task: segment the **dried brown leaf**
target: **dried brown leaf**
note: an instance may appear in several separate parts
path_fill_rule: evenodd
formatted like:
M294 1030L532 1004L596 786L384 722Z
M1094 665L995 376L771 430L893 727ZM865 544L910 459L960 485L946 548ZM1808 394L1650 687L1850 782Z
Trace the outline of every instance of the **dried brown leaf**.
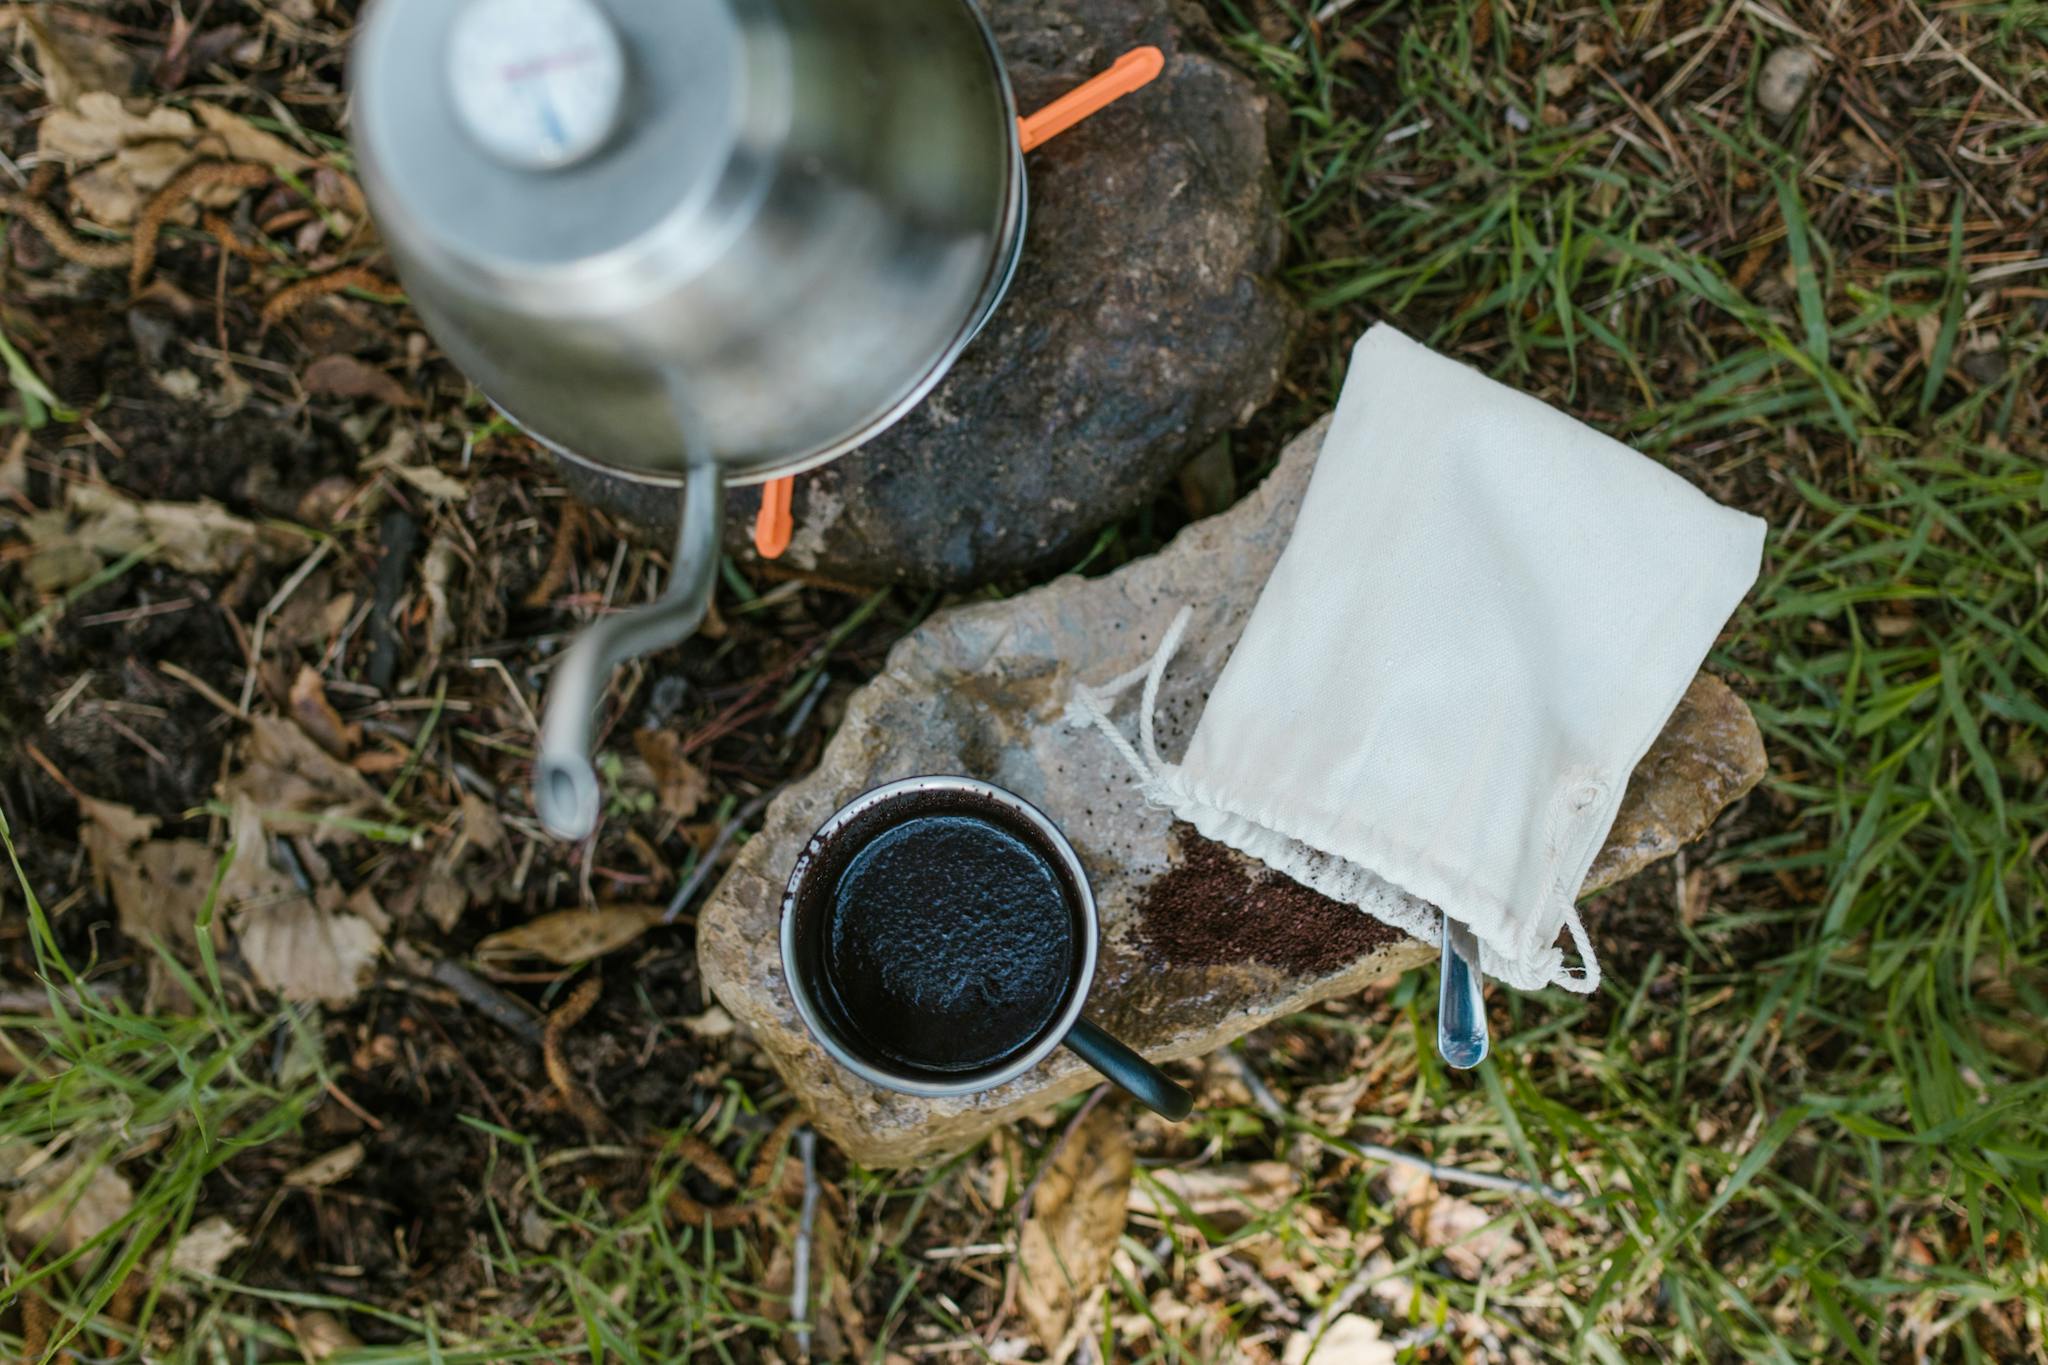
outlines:
M601 957L633 943L648 929L660 922L663 912L660 907L620 905L552 913L518 927L489 936L476 947L477 960L489 964L538 957L561 966L571 966Z
M464 791L461 798L462 825L464 838L469 846L483 852L498 852L504 847L506 837L505 826L494 804L476 793Z
M188 573L203 575L230 574L252 555L264 561L277 556L283 541L213 502L137 502L104 485L75 483L68 488L67 503L77 522L68 534L70 540L104 556L121 556L155 544L151 559Z
M652 773L661 810L675 819L686 819L695 814L710 794L710 783L707 775L683 754L683 737L671 730L640 730L633 733L636 751Z
M361 773L328 753L294 722L278 717L254 716L240 769L222 784L222 795L231 802L245 797L266 814L308 814L338 817L354 816L378 806L381 799ZM316 827L315 839L348 837L330 824Z
M89 799L80 802L83 819L78 838L91 860L96 884L113 900L122 933L137 943L161 942L183 960L195 960L199 919L219 865L219 854L197 841L151 839L160 822L121 805ZM215 946L225 946L216 923Z
M60 1160L37 1170L11 1195L6 1206L5 1223L8 1234L23 1243L48 1245L61 1255L77 1250L123 1217L133 1205L133 1186L110 1165Z
M304 1359L309 1362L320 1362L341 1352L360 1348L363 1344L334 1313L318 1310L298 1314L289 1318L286 1323Z
M145 113L133 112L117 95L103 90L84 93L73 107L54 109L38 126L38 149L42 156L73 166L87 166L115 155L124 149L144 144L169 142L187 148L198 130L194 120L182 111L162 106L147 106Z
M167 1263L172 1270L195 1276L213 1276L229 1257L249 1244L247 1235L223 1217L215 1215L192 1226L177 1241Z
M244 795L237 800L232 822L233 856L222 886L222 899L231 909L241 955L258 984L292 1001L344 1006L355 998L373 970L383 938L372 918L353 909L324 909L289 876L271 864L268 840L255 804Z
M463 882L449 870L438 868L430 873L421 888L419 905L422 912L444 933L453 931L469 904L469 892Z
M83 34L47 23L37 15L16 11L36 51L36 64L44 79L52 103L62 108L75 108L84 95L95 92L126 92L133 80L134 63L124 50L109 38L96 34Z
M393 473L431 500L459 503L467 500L470 490L466 483L432 466L406 466L393 469Z
M1345 1312L1318 1334L1305 1330L1291 1333L1283 1358L1283 1365L1395 1365L1400 1356L1395 1343L1382 1339L1380 1324L1359 1314Z
M1134 1162L1128 1118L1119 1105L1098 1105L1065 1139L1044 1172L1033 1195L1030 1212L1020 1232L1018 1302L1041 1344L1055 1361L1063 1361L1075 1346L1068 1334L1082 1308L1104 1282L1124 1225Z
M202 100L194 100L191 106L205 126L204 149L236 161L254 163L276 170L297 173L313 169L319 165L317 161L276 136L256 127L243 117L221 106Z
M325 751L338 759L346 759L361 741L362 731L360 725L346 725L327 697L320 673L311 666L302 666L289 691L289 703L292 714L301 729Z
M1525 1255L1526 1249L1498 1215L1442 1190L1428 1174L1407 1165L1390 1165L1385 1178L1390 1197L1411 1231L1426 1248L1441 1249L1443 1258L1460 1277L1476 1283L1492 1270Z
M418 407L421 401L391 375L355 357L344 354L329 354L314 360L301 375L301 384L310 395L348 398L368 398L395 407Z
M345 1179L361 1165L367 1154L362 1141L352 1141L294 1169L285 1175L283 1183L288 1188L328 1188Z
M1190 1169L1160 1168L1131 1186L1128 1208L1131 1213L1147 1213L1167 1220L1184 1217L1184 1210L1208 1219L1257 1216L1281 1208L1301 1190L1300 1174L1286 1162L1266 1161Z

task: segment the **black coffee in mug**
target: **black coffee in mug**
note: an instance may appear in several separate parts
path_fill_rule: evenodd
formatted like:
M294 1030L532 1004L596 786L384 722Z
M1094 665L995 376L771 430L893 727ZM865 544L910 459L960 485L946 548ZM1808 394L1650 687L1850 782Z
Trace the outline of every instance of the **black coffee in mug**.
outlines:
M824 982L847 1023L867 1046L896 1064L940 1072L974 1071L999 1064L1037 1040L1069 996L1075 957L1075 918L1069 891L1051 860L1017 834L969 808L914 815L875 834L849 858L833 887L825 931Z
M843 806L820 827L792 867L779 923L784 980L798 1014L828 1057L864 1082L887 1090L930 1097L970 1097L1013 1082L1063 1046L1157 1113L1176 1121L1189 1113L1193 1098L1149 1061L1082 1016L1101 950L1101 929L1085 866L1057 825L1021 797L985 782L958 775L903 779L865 792Z

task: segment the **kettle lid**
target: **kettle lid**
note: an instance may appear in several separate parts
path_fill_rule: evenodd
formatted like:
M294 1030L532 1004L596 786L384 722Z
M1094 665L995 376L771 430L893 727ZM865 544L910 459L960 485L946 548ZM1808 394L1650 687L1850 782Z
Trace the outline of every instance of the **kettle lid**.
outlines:
M677 258L678 224L704 209L732 168L740 136L747 74L740 21L730 0L380 0L363 26L351 64L352 140L373 205L394 248L484 293L543 282L555 288L596 262L630 253L656 236L668 270L691 265Z

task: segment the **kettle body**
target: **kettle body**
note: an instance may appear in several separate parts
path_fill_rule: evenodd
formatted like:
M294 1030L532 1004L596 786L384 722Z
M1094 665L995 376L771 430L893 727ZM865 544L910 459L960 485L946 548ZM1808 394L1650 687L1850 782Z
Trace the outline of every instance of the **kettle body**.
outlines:
M379 0L359 35L351 65L352 143L370 206L413 304L444 351L501 410L557 453L587 464L680 483L687 468L713 462L728 483L756 482L812 468L880 433L934 387L1000 299L1021 251L1026 200L1014 102L991 34L970 0Z

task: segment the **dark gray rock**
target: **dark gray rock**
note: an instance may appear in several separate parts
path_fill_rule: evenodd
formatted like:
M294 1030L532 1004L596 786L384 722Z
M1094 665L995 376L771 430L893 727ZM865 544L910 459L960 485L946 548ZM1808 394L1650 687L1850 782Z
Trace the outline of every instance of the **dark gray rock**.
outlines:
M789 566L837 578L958 588L1073 563L1101 527L1134 511L1206 443L1245 420L1273 394L1299 314L1272 276L1283 244L1266 144L1267 100L1246 76L1195 49L1163 0L989 0L988 9L1023 110L1037 109L1141 44L1159 45L1169 60L1157 82L1029 155L1030 221L1021 268L1003 305L931 398L881 439L798 480ZM596 479L570 465L564 472L572 491L665 537L678 499L672 491ZM729 500L728 541L748 554L759 492L740 490Z

